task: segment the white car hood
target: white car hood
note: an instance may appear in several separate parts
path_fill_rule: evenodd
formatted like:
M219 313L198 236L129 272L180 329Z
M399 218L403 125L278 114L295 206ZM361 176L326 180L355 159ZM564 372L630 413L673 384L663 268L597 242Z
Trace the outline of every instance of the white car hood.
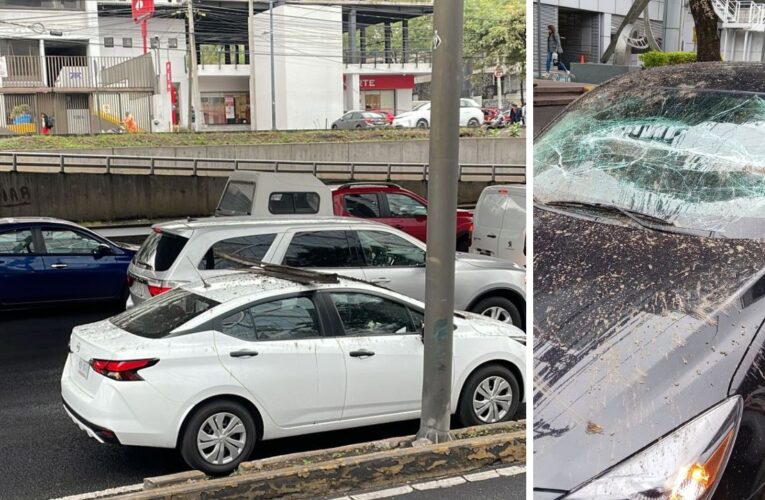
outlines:
M526 333L516 327L478 314L466 312L461 312L465 317L465 321L478 333L482 336L501 336L508 337L526 346Z
M456 261L457 265L469 265L475 267L508 270L514 270L525 273L525 269L511 261L477 254L457 252Z

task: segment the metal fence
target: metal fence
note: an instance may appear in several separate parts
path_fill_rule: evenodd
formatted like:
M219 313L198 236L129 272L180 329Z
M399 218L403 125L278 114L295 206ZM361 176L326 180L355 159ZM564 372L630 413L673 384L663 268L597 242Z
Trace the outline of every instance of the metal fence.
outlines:
M44 153L30 152L0 152L0 171L40 173L69 173L155 175L228 176L233 170L243 171L250 170L272 172L308 173L324 179L370 181L388 181L403 180L428 181L428 164L416 163L351 162L200 158ZM495 164L460 164L460 181L522 184L526 183L525 165Z
M416 65L432 65L432 51L419 49L400 49L378 50L374 51L366 50L362 52L358 49L344 49L343 60L346 66L353 65L363 65L376 67L388 64L405 64L410 63Z

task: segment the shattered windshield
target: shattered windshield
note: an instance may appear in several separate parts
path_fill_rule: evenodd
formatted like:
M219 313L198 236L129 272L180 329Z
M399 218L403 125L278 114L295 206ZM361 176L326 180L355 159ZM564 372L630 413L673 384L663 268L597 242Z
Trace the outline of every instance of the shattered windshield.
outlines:
M575 202L612 206L665 220L678 227L713 232L717 237L765 239L765 93L720 91L685 88L658 88L647 85L629 92L601 89L582 99L536 140L534 152L534 195L538 203Z

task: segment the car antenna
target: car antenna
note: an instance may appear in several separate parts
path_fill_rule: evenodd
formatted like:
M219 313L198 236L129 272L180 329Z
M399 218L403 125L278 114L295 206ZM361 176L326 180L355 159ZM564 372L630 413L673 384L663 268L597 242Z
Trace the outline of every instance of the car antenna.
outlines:
M203 286L205 289L210 287L210 285L206 282L201 274L197 268L193 263L188 255L186 257L189 262L203 284Z

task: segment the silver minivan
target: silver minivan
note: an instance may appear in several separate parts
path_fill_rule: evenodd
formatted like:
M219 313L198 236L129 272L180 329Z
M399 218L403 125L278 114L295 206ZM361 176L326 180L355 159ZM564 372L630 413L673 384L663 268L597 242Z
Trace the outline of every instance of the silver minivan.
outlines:
M508 260L525 267L526 263L526 185L495 185L486 187L480 195L474 214L474 229L470 252L476 254Z
M425 244L403 232L387 225L360 219L340 217L283 216L278 218L227 217L177 221L156 225L134 258L128 271L132 303L139 303L182 284L205 278L237 271L264 262L339 274L377 284L422 301L425 294ZM525 269L509 262L488 257L458 253L456 264L456 308L485 315L523 328L525 321Z

